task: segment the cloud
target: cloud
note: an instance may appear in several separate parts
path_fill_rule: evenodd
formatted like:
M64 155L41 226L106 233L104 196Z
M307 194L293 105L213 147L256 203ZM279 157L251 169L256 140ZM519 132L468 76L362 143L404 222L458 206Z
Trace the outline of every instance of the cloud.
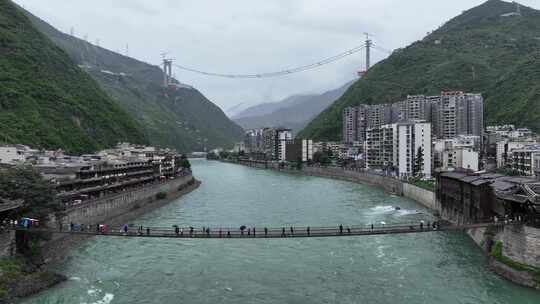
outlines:
M351 48L363 43L365 31L371 33L378 44L388 49L402 47L422 37L462 11L482 3L482 0L457 0L449 1L415 0L406 1L398 0L294 0L253 1L249 0L223 1L199 0L113 0L74 1L56 0L14 0L43 19L64 31L74 27L78 36L88 35L90 41L100 40L101 45L112 50L124 50L128 43L131 56L153 64L160 64L160 52L167 51L179 64L213 72L230 73L254 73L269 72L311 63ZM277 100L293 94L320 92L335 88L356 77L355 73L364 67L364 55L359 53L335 63L310 71L280 78L240 80L213 78L176 70L176 78L195 87L224 109L242 102L253 103ZM373 61L382 60L387 54L373 51ZM523 0L524 4L539 8L537 0Z

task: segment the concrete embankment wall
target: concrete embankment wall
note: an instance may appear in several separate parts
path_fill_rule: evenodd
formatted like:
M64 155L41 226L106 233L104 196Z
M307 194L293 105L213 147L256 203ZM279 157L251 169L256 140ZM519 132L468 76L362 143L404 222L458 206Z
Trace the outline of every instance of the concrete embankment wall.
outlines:
M336 179L348 181L357 183L366 184L382 188L386 191L394 194L403 196L413 200L435 212L441 212L440 204L437 202L435 193L405 182L399 180L394 178L372 173L364 170L352 170L335 167L304 167L300 170L280 169L277 163L251 162L240 162L240 164L256 168L277 170L283 172Z
M111 218L115 217L129 211L140 207L145 204L150 203L156 199L156 195L161 192L169 194L173 194L180 190L193 180L192 174L182 177L162 183L146 187L136 190L105 197L97 200L74 207L68 209L62 219L63 224L73 223L82 224L92 224L104 222ZM58 225L57 221L52 225Z
M408 183L402 183L403 191L403 196L407 197L436 212L440 212L441 208L440 204L436 198L436 193L416 186Z

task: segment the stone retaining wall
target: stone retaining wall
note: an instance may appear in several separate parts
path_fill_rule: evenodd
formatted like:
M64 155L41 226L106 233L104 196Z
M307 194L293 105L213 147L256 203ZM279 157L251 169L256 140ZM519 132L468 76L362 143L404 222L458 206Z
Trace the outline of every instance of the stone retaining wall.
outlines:
M62 217L62 223L67 224L72 222L79 224L93 224L102 222L138 207L144 204L149 203L155 200L157 194L161 192L169 194L177 192L181 188L186 186L193 178L191 174L186 176L181 177L161 183L136 190L105 197L67 209L65 216ZM52 226L60 224L53 218L50 224Z
M501 240L503 244L503 254L508 257L517 262L540 268L540 229L522 225L517 225L515 226L506 226L502 235Z

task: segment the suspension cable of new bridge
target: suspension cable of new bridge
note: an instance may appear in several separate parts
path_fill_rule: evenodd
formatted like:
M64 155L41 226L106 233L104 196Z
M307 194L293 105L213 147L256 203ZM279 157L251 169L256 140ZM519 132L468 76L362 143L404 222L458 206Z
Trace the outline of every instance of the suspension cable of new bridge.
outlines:
M172 59L163 59L165 64L169 64L178 69L190 72L207 76L237 79L247 79L268 78L284 76L302 72L318 68L335 62L366 49L366 72L369 67L369 51L372 46L374 49L389 55L392 52L375 44L368 37L365 44L357 46L333 56L326 58L310 64L295 67L271 72L267 72L247 74L242 74L222 73L206 71L199 69L178 64L172 63Z

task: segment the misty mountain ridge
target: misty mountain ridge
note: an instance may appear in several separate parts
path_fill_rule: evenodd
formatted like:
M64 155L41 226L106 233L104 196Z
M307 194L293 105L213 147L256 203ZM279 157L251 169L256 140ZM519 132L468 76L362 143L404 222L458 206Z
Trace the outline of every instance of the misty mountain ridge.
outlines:
M321 112L329 105L341 96L353 82L351 81L339 88L319 94L293 95L281 101L273 103L267 103L254 106L247 109L232 119L245 129L268 127L284 127L291 128L294 134L302 129L308 122Z
M231 147L233 143L241 139L244 131L226 116L223 111L197 90L189 86L173 80L176 85L174 89L165 90L163 86L163 73L160 67L153 65L122 55L61 32L37 17L28 12L24 11L36 27L62 49L108 93L118 105L131 115L141 126L143 131L151 144L158 146L175 148L183 152L201 150L205 147L209 148L220 147Z

